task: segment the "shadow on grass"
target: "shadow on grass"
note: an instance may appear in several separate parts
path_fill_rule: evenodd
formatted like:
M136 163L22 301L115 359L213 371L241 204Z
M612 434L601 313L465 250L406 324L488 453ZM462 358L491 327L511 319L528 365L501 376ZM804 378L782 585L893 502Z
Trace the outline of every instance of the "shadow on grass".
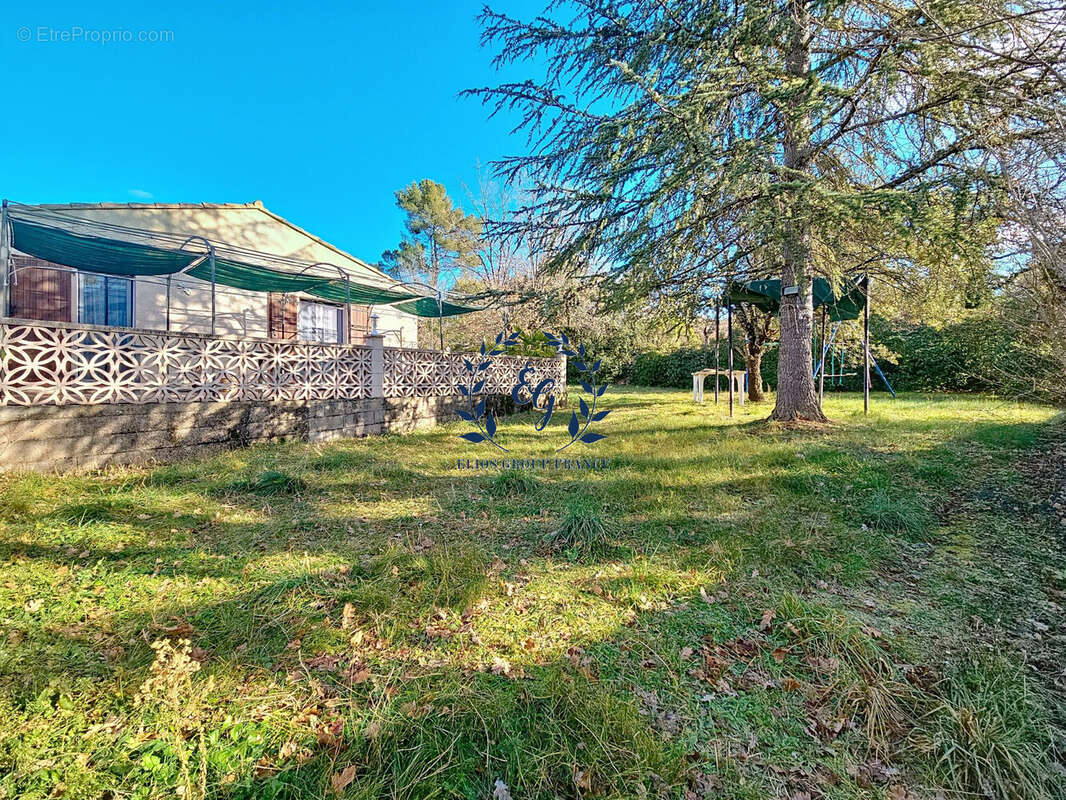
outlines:
M251 750L260 767L241 766L230 797L320 797L339 768L359 764L350 796L421 796L427 783L460 796L485 796L496 776L505 775L528 796L656 793L681 781L682 755L641 719L635 707L566 658L549 657L527 666L527 678L459 668L441 650L439 663L412 663L403 652L413 645L434 655L432 625L442 609L458 622L520 558L538 558L543 534L575 497L617 514L619 545L676 561L681 569L726 563L729 570L774 572L781 590L824 574L857 581L890 557L901 539L936 538L939 494L965 475L967 450L978 440L1002 453L1030 442L1040 426L976 422L958 437L894 454L868 441L869 431L841 428L839 442L815 433L762 431L752 422L741 436L772 441L764 453L731 453L720 475L706 456L624 454L618 470L574 482L554 475L516 491L492 494L492 475L450 473L395 461L394 441L297 448L273 446L196 464L167 467L103 486L89 499L62 499L52 508L14 504L21 538L3 538L0 553L8 561L38 562L41 573L72 565L93 570L96 584L151 577L134 603L117 590L106 596L106 615L83 613L76 598L54 613L20 617L12 627L23 638L7 643L0 670L17 706L27 709L48 686L60 697L81 679L135 686L146 673L155 636L187 636L203 651L210 673L266 676L278 694L298 688L324 719L340 718L342 734L300 739L311 760L279 756L288 729L259 727L267 741ZM233 489L236 480L263 472L264 463L308 482L308 491L267 497ZM214 601L181 602L166 588L217 579ZM657 588L653 580L614 578L603 582L608 591L635 599ZM719 424L683 430L728 445L737 433ZM637 614L640 627L668 625L665 614ZM431 449L455 434L424 435L417 444ZM213 785L231 769L219 757L210 767ZM372 630L372 641L352 647L351 630ZM587 648L622 633L617 629L573 645ZM586 567L607 571L614 557L588 558ZM59 542L26 541L48 529ZM684 472L690 485L654 473ZM210 700L221 707L233 699L219 693ZM927 430L900 420L896 430ZM219 511L247 521L219 520ZM438 511L409 510L433 503Z

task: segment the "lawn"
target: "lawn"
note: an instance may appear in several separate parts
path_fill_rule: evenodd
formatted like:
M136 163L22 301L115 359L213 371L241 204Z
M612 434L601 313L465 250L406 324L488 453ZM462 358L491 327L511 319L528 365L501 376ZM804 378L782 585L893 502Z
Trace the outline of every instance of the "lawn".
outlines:
M457 460L493 453L457 438L469 426L320 445L277 443L170 466L73 476L16 475L0 479L0 798L323 798L537 798L570 797L782 798L1061 797L1066 643L1060 624L1066 589L1062 488L1066 431L1054 409L976 397L876 397L869 418L854 395L828 397L829 428L789 430L762 423L770 407L749 404L732 420L712 404L696 407L683 392L612 388L600 401L612 413L596 427L608 438L566 453L610 459L610 469L511 472L459 470ZM560 438L534 434L529 416L503 421L499 436L520 456L548 456Z

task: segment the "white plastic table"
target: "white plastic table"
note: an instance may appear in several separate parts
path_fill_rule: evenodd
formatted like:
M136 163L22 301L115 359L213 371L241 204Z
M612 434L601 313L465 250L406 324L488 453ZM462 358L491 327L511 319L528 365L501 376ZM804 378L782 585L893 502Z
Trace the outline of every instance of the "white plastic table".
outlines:
M720 376L725 376L733 381L734 393L738 395L740 404L744 406L745 400L745 390L744 392L746 374L746 370L725 370L705 369L692 373L694 401L698 403L704 402L704 386L706 377L714 375L717 381Z

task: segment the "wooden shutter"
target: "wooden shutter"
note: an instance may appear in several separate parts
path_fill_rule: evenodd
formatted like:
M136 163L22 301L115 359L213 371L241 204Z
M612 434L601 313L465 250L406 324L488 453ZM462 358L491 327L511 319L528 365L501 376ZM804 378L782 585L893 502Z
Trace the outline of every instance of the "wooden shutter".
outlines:
M349 328L349 343L354 344L362 344L366 342L366 337L370 331L371 306L365 306L351 305L351 316Z
M26 256L12 255L11 262L13 272L10 285L10 317L57 322L73 322L73 274L69 271L47 266L49 262Z
M298 319L299 313L298 298L271 292L269 296L269 337L280 339L296 339L298 332Z

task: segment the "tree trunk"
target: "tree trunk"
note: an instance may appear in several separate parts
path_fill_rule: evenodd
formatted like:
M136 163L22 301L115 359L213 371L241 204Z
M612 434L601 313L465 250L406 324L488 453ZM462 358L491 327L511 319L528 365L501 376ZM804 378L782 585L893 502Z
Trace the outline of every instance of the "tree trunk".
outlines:
M763 380L761 372L761 362L764 348L763 344L753 344L749 339L746 349L746 360L748 375L748 399L753 402L762 402L765 398L763 391Z
M778 383L775 407L770 419L782 421L826 421L818 402L812 370L813 296L812 292L810 215L805 208L806 202L802 189L784 195L782 251L782 291L789 287L798 287L798 294L782 295L780 311L780 342ZM809 177L810 120L808 112L794 110L804 106L807 98L803 94L788 99L781 111L784 131L783 160L786 181L799 182ZM798 79L807 79L810 67L810 16L806 0L790 0L789 7L792 29L786 61L788 74Z

